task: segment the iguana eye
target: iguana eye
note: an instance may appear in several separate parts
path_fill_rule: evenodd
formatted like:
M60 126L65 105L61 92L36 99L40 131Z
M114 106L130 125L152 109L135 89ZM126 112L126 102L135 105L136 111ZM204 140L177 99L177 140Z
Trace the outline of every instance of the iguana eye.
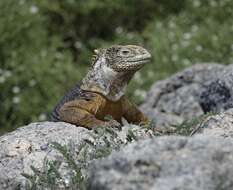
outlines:
M120 52L124 55L127 55L131 52L128 50L123 50Z

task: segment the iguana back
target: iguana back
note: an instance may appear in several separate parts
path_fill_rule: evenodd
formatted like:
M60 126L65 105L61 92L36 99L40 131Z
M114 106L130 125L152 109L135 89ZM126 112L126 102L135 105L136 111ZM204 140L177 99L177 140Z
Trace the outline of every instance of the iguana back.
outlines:
M62 121L59 118L59 113L60 109L64 104L68 102L82 97L83 95L84 97L84 92L83 94L81 87L80 89L80 84L76 84L75 87L74 87L64 95L58 103L53 110L51 115L50 120L55 122L60 121Z

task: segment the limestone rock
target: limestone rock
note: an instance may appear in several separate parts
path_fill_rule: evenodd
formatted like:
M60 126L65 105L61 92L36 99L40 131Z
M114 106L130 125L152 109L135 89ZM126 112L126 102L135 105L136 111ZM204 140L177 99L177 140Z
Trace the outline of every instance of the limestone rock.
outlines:
M87 141L93 144L89 150L88 148L88 156L86 160L86 164L91 159L91 155L94 155L96 150L97 151L103 147L105 147L108 142L112 148L116 148L127 143L128 130L132 130L137 138L148 138L148 135L145 130L135 125L130 125L123 127L122 132L115 129L110 130L110 132L103 132L100 127L99 131L89 130L66 123L60 122L43 122L39 123L33 123L27 126L22 127L13 132L4 135L0 137L0 190L8 189L10 190L18 188L24 189L25 185L25 180L26 178L21 175L23 173L32 174L31 166L39 170L43 167L44 159L61 161L63 165L61 173L65 179L69 179L69 172L66 168L66 164L62 155L56 150L49 146L52 141L68 147L72 150L71 152L78 164L79 159L78 154L80 151L81 144Z
M201 135L193 137L185 137L171 136L157 137L150 139L136 142L128 145L118 152L113 153L108 157L102 160L96 161L90 172L89 185L88 189L93 190L124 190L128 189L135 190L139 189L144 190L175 190L179 189L192 190L209 190L218 189L231 190L233 186L233 164L233 142L231 139L217 138Z
M225 67L220 74L213 79L214 80L206 81L204 84L204 90L201 92L200 97L200 104L203 109L204 112L218 112L226 110L233 107L233 64L230 65Z
M50 142L57 142L63 145L68 144L70 140L76 139L75 144L78 145L83 139L91 137L87 129L82 128L78 128L69 124L61 123L53 123L48 122L44 123L34 123L24 127L20 128L13 132L0 137L0 189L15 189L18 187L22 187L26 179L20 173L32 173L30 167L32 165L36 168L41 168L45 157L52 150L48 146Z
M213 115L208 117L196 127L196 129L194 132L194 134L198 134L200 133L206 136L222 137L227 138L232 138L233 136L233 109L230 109L226 111L215 115Z
M231 73L233 73L233 65L227 66L216 64L198 64L190 67L182 71L175 74L167 79L156 82L148 93L146 100L141 106L141 110L154 120L157 126L165 126L181 124L184 120L188 120L201 115L207 112L212 111L220 111L227 109L231 106L229 102L231 102L231 97L233 97L232 89L231 87L233 83L233 77L231 77ZM220 80L224 79L223 86L216 86L216 81ZM208 94L211 88L213 93ZM225 91L221 90L224 88ZM224 77L227 75L229 77ZM221 99L220 103L216 103L220 101ZM224 102L224 105L221 103Z

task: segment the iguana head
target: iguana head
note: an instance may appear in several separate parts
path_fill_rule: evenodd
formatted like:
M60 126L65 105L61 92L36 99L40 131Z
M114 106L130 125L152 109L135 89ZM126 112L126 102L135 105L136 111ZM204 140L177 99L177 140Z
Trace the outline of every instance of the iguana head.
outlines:
M150 53L145 49L139 46L131 45L122 46L120 45L115 45L108 48L96 50L94 51L96 54L96 58L94 62L99 58L104 57L106 60L105 65L116 72L122 72L135 71L141 68L144 64L148 63L151 57Z
M126 46L118 45L114 45L110 47L94 50L94 54L92 62L92 67L83 81L81 88L87 90L94 91L100 93L110 100L115 101L119 100L124 93L128 83L132 77L135 72L141 68L150 61L151 56L149 52L145 49L139 46L131 45L124 45Z

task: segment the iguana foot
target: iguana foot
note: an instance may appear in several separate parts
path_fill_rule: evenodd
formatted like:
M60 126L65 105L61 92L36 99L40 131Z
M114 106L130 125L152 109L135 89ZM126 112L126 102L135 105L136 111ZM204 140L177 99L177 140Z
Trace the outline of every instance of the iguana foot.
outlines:
M115 120L111 120L106 122L105 121L104 127L116 128L120 130L122 129L122 125L117 121Z

